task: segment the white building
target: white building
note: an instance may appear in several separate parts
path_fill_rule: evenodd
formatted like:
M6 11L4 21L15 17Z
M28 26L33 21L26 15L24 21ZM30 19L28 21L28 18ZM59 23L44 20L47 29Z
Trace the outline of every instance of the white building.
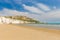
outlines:
M0 17L0 24L17 24L24 23L24 21L12 19L3 17Z

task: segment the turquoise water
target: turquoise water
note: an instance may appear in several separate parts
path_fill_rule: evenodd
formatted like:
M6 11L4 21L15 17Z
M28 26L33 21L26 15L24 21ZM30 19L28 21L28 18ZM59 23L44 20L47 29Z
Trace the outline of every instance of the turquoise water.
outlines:
M23 26L34 27L44 28L55 29L59 29L60 31L60 24L18 24L18 26Z
M60 25L60 23L47 23L50 25Z

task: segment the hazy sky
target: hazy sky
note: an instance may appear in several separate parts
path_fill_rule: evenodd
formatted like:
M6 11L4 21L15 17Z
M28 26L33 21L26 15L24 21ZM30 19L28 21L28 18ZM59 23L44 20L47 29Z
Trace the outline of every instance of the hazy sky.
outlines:
M60 0L0 0L0 14L1 16L10 15L22 15L30 17L41 21L48 22L54 22L59 23L60 21Z

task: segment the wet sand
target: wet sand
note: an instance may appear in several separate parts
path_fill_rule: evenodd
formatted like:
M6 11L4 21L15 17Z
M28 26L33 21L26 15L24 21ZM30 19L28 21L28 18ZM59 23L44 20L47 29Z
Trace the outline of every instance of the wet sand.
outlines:
M40 28L36 27L38 28L34 27L25 27L14 25L1 24L0 25L0 40L60 40L60 30L50 29L44 28Z

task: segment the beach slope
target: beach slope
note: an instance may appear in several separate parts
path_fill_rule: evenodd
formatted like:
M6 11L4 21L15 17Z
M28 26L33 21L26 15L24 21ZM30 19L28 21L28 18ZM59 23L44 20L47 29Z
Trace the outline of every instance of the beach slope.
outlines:
M0 40L60 40L60 30L52 30L44 28L39 28L29 27L25 27L14 25L1 24L0 25Z

